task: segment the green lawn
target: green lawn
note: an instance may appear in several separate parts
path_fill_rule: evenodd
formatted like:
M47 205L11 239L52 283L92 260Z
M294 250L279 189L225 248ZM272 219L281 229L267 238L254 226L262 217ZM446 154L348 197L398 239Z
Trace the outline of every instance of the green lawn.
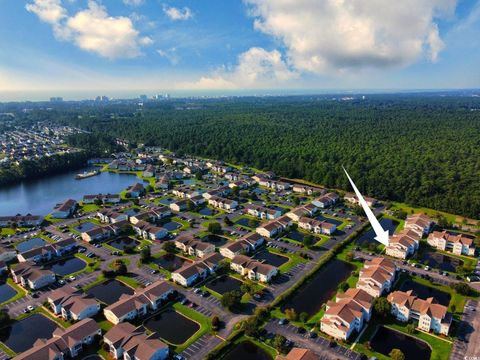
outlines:
M413 213L424 213L429 216L435 218L441 215L446 218L448 222L455 223L461 225L464 217L428 208L422 207L418 207L398 202L393 202L391 208L388 210L401 210L405 211L409 215ZM477 218L476 223L478 227L479 223Z
M97 211L100 207L98 205L94 204L83 204L82 202L82 205L80 207L84 213L88 213L90 212Z
M142 286L139 282L132 278L127 276L123 276L119 275L120 276L116 276L116 279L123 282L129 286L133 288L138 288Z

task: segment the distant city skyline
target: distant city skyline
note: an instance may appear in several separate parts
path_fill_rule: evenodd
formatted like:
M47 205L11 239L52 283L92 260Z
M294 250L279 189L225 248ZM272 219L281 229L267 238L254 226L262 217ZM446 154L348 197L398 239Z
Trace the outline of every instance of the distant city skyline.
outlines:
M0 101L19 100L46 100L53 95L75 100L102 95L114 97L170 93L174 96L203 95L307 94L344 91L390 91L480 88L480 0L407 0L400 2L313 0L280 1L276 0L213 1L107 0L29 0L25 1L0 1Z

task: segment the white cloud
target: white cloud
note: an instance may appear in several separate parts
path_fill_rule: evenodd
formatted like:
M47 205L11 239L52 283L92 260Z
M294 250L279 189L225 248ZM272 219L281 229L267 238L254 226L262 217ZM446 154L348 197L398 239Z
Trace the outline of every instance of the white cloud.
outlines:
M285 46L288 60L296 69L321 74L367 67L381 68L395 66L406 66L426 55L433 61L437 60L439 52L444 48L435 20L449 18L454 12L457 0L406 0L396 1L374 0L256 0L244 0L250 7L250 14L255 18L254 25L257 30L273 36Z
M231 89L254 88L268 88L276 85L280 85L297 78L298 74L290 69L283 60L279 50L268 51L262 48L254 47L239 55L238 60L238 64L230 68L221 68L216 71L210 76L201 77L197 82L181 84L181 88L204 89Z
M66 9L62 7L61 0L34 0L34 2L26 5L27 11L34 13L38 16L41 20L50 24L55 24L67 17L67 13Z
M187 20L193 17L193 13L190 8L187 7L181 8L170 7L164 4L163 9L164 13L172 20L174 21L183 20Z
M125 5L132 6L139 6L143 4L144 2L144 0L123 0L123 2Z
M180 58L177 52L176 48L173 47L165 50L159 49L157 49L157 53L162 57L167 59L172 65L177 65L180 59Z
M94 0L89 0L87 8L78 12L72 16L68 16L66 9L62 7L61 0L34 0L34 3L27 5L27 10L33 12L42 20L52 24L55 36L60 40L71 41L81 49L91 52L110 59L121 58L133 58L141 55L141 47L153 43L152 39L148 37L142 37L135 28L130 18L121 16L113 17L108 14L106 8Z

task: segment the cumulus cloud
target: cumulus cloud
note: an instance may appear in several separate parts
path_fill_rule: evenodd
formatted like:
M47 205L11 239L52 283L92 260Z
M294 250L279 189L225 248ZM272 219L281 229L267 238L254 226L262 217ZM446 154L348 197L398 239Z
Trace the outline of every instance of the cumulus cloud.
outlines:
M66 18L67 18L67 13L66 9L62 7L61 0L34 0L34 2L26 5L26 10L37 15L41 21L45 22L52 25L55 36L62 37L63 31L60 22Z
M176 21L182 20L187 20L193 17L193 13L190 8L186 7L180 8L170 7L164 4L163 9L164 12L171 20Z
M457 0L404 0L400 1L366 0L361 1L349 0L244 0L250 7L250 14L255 18L254 25L256 29L277 39L285 46L288 60L296 69L320 74L372 66L376 68L408 65L427 55L431 61L436 61L440 52L444 46L436 23L437 19L450 17L454 13Z
M61 0L34 0L34 3L27 4L27 10L33 12L42 20L51 24L54 30L55 36L59 39L72 42L81 49L91 52L110 59L121 58L133 58L141 55L141 47L153 43L152 39L148 37L142 37L135 28L130 18L121 16L113 17L108 14L106 8L94 0L89 0L87 8L78 12L72 16L68 16L66 9L62 7Z
M62 7L61 0L34 0L34 2L26 5L27 11L34 13L43 21L51 24L55 24L67 17L67 13L66 9Z
M277 85L282 84L298 77L297 73L291 70L282 58L281 53L277 50L268 51L262 48L254 47L239 55L238 60L238 64L230 68L221 68L216 71L210 76L201 77L197 82L182 84L183 88L208 89L231 89L254 88L266 88Z

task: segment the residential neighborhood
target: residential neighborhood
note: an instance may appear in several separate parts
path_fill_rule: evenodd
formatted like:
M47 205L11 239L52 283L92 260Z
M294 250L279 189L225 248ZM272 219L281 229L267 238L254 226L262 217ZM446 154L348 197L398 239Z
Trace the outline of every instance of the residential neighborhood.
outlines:
M281 359L362 359L363 354L386 356L379 344L381 334L389 334L430 347L433 354L440 340L449 350L462 339L454 333L461 322L465 305L476 298L475 278L480 279L480 268L477 264L477 239L473 233L439 225L441 219L433 213L415 212L401 214L378 199L364 198L383 226L390 226L388 246L378 243L367 219L358 209L360 203L354 194L317 186L303 185L267 172L260 172L226 163L180 156L155 148L116 154L110 159L92 159L101 174L121 174L130 180L124 188L100 192L93 188L78 198L62 198L49 207L51 213L38 215L6 214L0 217L1 234L0 257L4 281L1 290L4 311L10 316L12 326L52 329L40 336L33 332L30 345L21 346L6 338L1 339L0 358L33 359L74 357L97 353L104 359L204 359L248 346L263 349ZM240 330L241 340L233 344L226 340ZM398 342L403 352L408 346Z

